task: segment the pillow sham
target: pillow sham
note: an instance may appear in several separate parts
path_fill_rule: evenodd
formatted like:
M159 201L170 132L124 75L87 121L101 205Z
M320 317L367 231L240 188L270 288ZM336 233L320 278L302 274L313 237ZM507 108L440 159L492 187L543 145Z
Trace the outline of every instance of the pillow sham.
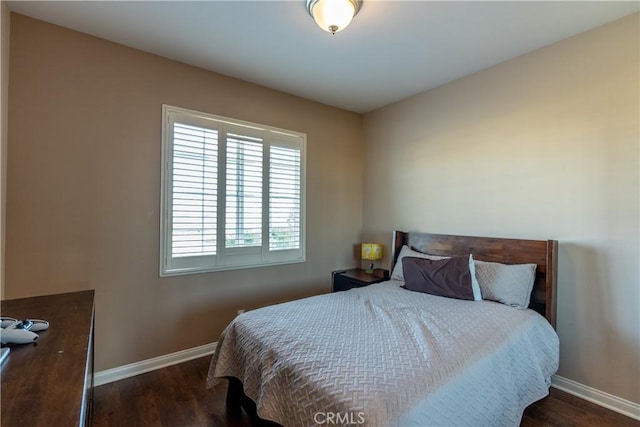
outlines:
M414 257L404 257L402 260L405 283L403 288L413 291L427 293L433 295L474 301L474 295L472 285L469 257L465 256L458 256L437 260Z
M522 309L528 308L531 294L535 280L536 264L526 264L508 265L499 263L479 261L475 261L476 276L481 290L483 299L496 301L515 308Z
M421 258L419 259L439 260L448 259L451 257L433 255L420 252L414 250L405 245L401 249L391 275L390 280L404 281L403 264L402 260L406 257ZM483 299L479 283L476 277L475 264L472 255L469 255L468 260L469 269L471 274L472 288L475 302Z

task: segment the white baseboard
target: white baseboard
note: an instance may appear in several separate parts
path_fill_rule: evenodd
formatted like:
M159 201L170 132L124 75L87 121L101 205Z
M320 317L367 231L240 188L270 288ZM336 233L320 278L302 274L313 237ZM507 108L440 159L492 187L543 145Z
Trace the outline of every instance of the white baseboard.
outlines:
M190 360L209 355L214 353L217 343L212 343L192 348L161 356L122 366L94 373L94 386L98 386L127 378L165 367L185 362Z
M201 357L213 354L216 348L217 342L212 343L149 359L115 368L94 373L94 385L98 386L177 364ZM608 393L589 387L577 382L554 374L552 378L552 386L560 390L640 421L640 404L629 401Z
M611 394L589 387L577 382L560 376L554 375L552 378L552 386L555 388L573 395L606 408L640 421L640 404L626 400Z

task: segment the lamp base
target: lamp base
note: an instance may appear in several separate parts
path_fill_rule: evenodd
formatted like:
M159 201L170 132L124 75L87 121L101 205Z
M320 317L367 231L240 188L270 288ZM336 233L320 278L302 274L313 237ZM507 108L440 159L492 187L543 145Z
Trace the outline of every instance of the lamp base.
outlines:
M369 267L370 268L364 269L365 273L369 274L373 274L374 272L374 263L372 262Z

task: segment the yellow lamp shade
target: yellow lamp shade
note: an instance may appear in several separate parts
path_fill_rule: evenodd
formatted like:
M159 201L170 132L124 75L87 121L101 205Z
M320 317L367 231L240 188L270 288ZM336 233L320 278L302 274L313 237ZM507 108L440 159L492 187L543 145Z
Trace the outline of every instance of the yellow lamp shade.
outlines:
M382 259L382 245L375 243L362 243L361 248L361 258L365 260L370 260L371 262L369 268L365 270L368 273L373 273L374 269L374 265L373 261Z
M382 245L374 243L363 243L361 246L361 251L362 259L371 260L378 260L382 259Z

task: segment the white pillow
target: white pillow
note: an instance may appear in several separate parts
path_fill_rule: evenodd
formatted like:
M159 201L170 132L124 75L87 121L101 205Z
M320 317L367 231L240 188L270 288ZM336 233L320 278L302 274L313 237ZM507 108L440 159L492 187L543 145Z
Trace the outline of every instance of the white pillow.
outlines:
M443 259L449 257L444 257L432 255L427 254L413 250L406 245L403 245L401 249L391 275L390 280L396 280L404 282L404 278L402 264L402 258L407 256L420 258L427 259L436 260Z
M434 260L446 259L451 257L433 255L427 254L413 250L406 245L404 245L401 249L391 275L390 280L396 280L404 283L404 278L402 264L402 258L407 257L405 256L420 258ZM475 264L472 255L469 255L469 268L471 275L473 295L475 301L482 300L482 295L479 283L476 277Z
M476 276L476 269L475 262L471 253L469 256L469 268L471 276L472 288L475 301L479 301L483 299L480 286Z
M528 308L535 279L536 264L527 264L509 265L497 263L480 261L475 261L475 271L481 290L483 299L496 301L515 308L522 309Z

